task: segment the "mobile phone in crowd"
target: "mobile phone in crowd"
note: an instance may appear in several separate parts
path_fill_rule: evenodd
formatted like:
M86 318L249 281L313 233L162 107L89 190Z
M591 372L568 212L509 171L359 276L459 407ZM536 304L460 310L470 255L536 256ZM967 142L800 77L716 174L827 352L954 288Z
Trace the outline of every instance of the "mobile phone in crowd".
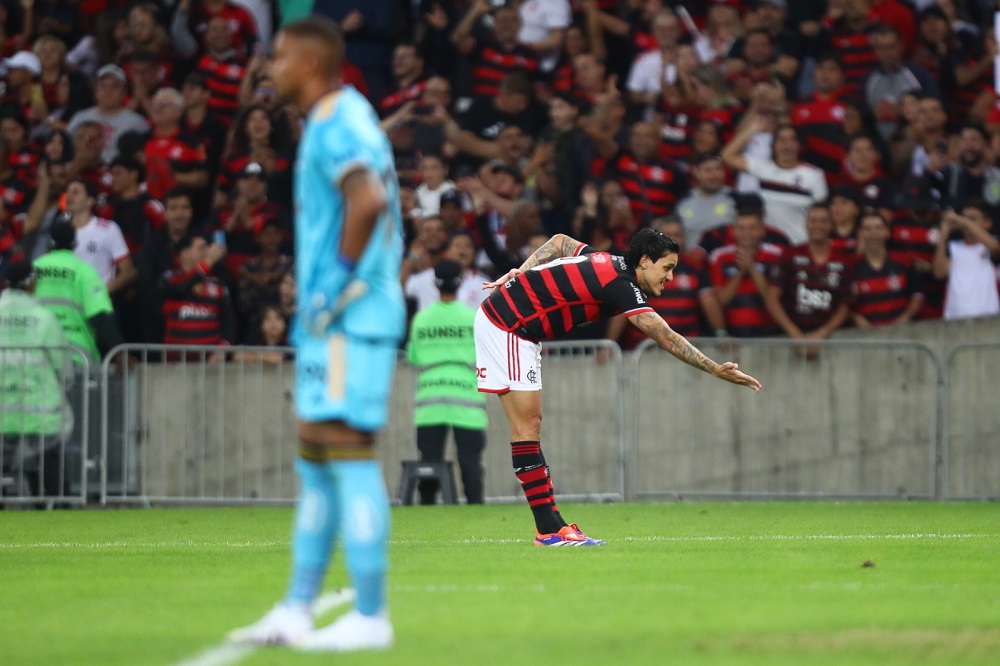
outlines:
M215 243L224 246L226 245L226 236L224 230L219 229L214 232L213 237L213 243Z

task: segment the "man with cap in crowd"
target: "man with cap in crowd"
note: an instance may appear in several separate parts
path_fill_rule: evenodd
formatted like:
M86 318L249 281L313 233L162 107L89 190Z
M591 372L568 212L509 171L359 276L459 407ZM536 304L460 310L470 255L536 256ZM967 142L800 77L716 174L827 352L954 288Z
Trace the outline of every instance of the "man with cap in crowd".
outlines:
M35 294L41 303L56 316L64 331L69 343L84 350L92 364L100 360L110 350L123 341L107 287L95 267L73 253L77 242L77 232L71 221L57 219L52 225L50 233L52 248L48 253L38 258L34 264L38 277Z
M227 251L225 265L231 284L239 278L243 264L259 252L255 233L268 222L277 221L283 236L282 249L288 249L288 241L291 235L289 218L284 208L268 199L268 174L260 163L250 161L239 174L235 189L235 198L217 210L215 220L208 226L211 230L224 232Z
M70 120L67 130L72 135L80 124L89 121L100 123L105 130L102 157L105 163L110 162L118 152L117 145L119 136L130 131L143 133L149 131L149 125L143 116L128 108L125 104L127 90L126 75L118 65L109 64L100 68L97 72L95 90L95 106L79 111Z
M3 105L15 105L22 109L24 116L36 122L44 119L47 115L47 109L42 97L40 87L36 80L41 75L41 64L37 55L31 51L19 51L12 56L4 59L3 63L6 70L7 85L1 101Z
M65 386L70 382L71 372L66 336L56 317L32 295L38 278L30 261L22 260L12 264L7 271L8 287L0 296L0 425L4 474L13 476L15 494L61 495L61 470L59 466L59 446L72 433L73 415L65 395Z
M487 414L485 394L478 392L475 365L475 349L473 326L476 311L457 299L456 294L462 282L463 268L458 262L443 258L433 269L440 300L417 313L411 325L407 354L408 359L419 371L415 416L417 431L417 445L422 462L441 462L444 458L444 449L449 429L454 435L464 494L469 505L483 503L484 473L482 458L486 443ZM423 479L419 485L421 504L434 504L439 483L433 479Z

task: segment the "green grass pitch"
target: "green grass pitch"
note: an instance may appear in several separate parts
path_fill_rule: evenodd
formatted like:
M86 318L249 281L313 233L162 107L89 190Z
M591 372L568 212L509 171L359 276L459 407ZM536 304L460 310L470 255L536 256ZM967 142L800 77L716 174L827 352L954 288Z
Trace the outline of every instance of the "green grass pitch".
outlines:
M527 506L394 508L389 595L398 644L391 652L336 656L299 654L275 648L252 651L234 664L535 664L1000 664L1000 504L810 502L567 505L563 514L609 544L601 548L533 548L532 524ZM220 645L227 630L254 621L281 596L288 576L289 509L214 509L0 512L0 665L175 665ZM347 584L338 560L326 585L330 590ZM344 610L340 608L319 619L324 625Z

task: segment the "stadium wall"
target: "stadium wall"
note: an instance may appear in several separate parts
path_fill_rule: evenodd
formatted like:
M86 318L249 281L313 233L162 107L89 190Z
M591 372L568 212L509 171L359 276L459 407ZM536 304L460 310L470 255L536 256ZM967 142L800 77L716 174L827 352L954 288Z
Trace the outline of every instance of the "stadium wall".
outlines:
M549 352L543 362L545 413L542 442L560 497L583 499L645 499L699 497L823 497L1000 498L1000 454L995 446L1000 430L996 377L1000 375L997 318L957 323L929 322L913 324L905 329L843 332L811 358L787 341L754 342L698 341L713 358L733 358L766 387L760 395L713 380L655 348L602 360L585 346ZM293 458L295 434L291 411L291 367L150 365L142 367L137 381L141 387L139 460L141 487L136 494L155 499L282 501L294 498ZM412 420L415 371L401 362L395 386L391 422L378 440L390 492L395 493L403 460L416 458ZM489 400L488 448L485 457L487 498L519 501L523 498L510 466L507 426L498 400ZM895 339L905 330L907 342Z

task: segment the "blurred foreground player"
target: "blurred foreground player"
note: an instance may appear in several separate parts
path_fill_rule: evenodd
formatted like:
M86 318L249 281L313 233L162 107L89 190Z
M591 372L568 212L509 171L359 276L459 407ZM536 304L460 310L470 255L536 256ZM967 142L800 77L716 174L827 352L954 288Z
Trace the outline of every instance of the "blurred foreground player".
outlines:
M389 648L394 640L385 597L390 511L381 469L373 453L374 433L385 425L397 350L405 329L405 305L398 277L403 249L398 186L390 146L371 107L360 93L339 83L345 45L338 26L328 20L312 17L286 25L277 38L271 72L282 100L309 111L295 172L296 226L296 267L300 299L291 337L298 351L295 399L298 419L300 495L293 529L291 581L285 599L256 624L233 632L230 639L257 644L287 644L306 650L345 651ZM348 574L356 593L355 608L328 627L313 632L310 607L320 592L335 539L343 545Z
M678 242L654 229L644 228L635 235L622 257L602 252L560 233L550 238L521 265L485 287L494 289L475 316L475 334L479 391L498 394L509 421L513 466L536 520L535 546L603 546L604 541L586 536L575 524L566 524L555 504L552 480L540 446L542 412L541 341L558 337L579 324L608 318L619 313L659 345L679 359L724 380L760 391L760 382L740 371L735 363L717 364L676 333L649 304L648 297L660 295L680 260Z

